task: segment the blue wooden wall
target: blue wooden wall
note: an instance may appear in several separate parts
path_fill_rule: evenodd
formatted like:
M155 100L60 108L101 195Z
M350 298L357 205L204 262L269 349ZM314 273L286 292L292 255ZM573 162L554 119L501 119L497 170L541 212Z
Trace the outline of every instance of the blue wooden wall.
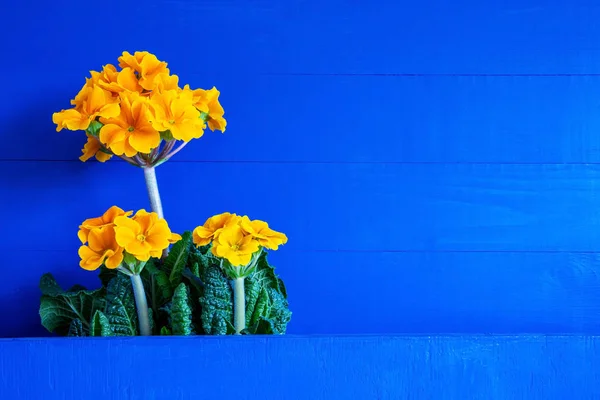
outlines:
M424 2L364 1L125 1L110 0L95 8L83 1L57 0L50 2L15 2L2 6L1 43L3 87L0 165L0 207L3 211L3 276L0 282L0 337L45 335L39 324L37 279L45 270L54 273L62 284L98 285L94 274L78 269L77 223L116 204L129 209L149 207L141 171L119 161L82 163L77 160L84 140L82 132L54 132L51 113L68 106L90 70L115 62L122 51L149 50L168 62L171 70L192 87L219 87L229 123L226 134L208 133L157 170L167 218L176 231L191 229L216 212L232 211L263 219L289 235L289 243L271 257L288 285L293 316L289 333L436 333L593 332L600 328L600 205L597 200L600 182L600 44L600 7L592 1L556 1L512 0L493 2L429 0Z
M98 285L94 274L78 269L76 229L79 222L116 204L129 209L149 207L141 171L119 161L80 163L78 159L84 134L53 129L52 112L68 107L90 70L115 61L122 51L148 50L169 63L170 69L193 87L218 87L229 124L224 135L209 132L157 170L167 219L176 232L191 229L216 212L231 211L262 219L289 235L289 243L271 257L287 286L293 315L290 334L508 334L531 333L591 334L600 332L600 51L600 5L592 0L415 1L369 0L231 0L215 1L169 0L88 2L80 0L12 1L0 6L0 74L3 78L0 114L0 204L1 220L0 337L45 336L37 315L39 275L49 270L64 284ZM464 354L472 354L471 368L487 365L503 372L511 362L540 361L523 367L538 370L541 381L526 375L497 374L504 383L521 389L554 381L555 392L535 392L531 398L564 399L578 384L580 399L600 397L596 388L582 386L581 375L597 382L600 377L588 371L600 357L595 340L570 335L558 343L502 345L504 339L493 339L482 354L467 345L474 339L458 336L448 342L384 342L399 348L397 362L410 362L412 351L445 353L411 372L430 371L412 397L397 387L372 398L466 398L442 396L450 384L473 386L472 398L514 399L492 383L493 376L465 373ZM274 352L316 352L331 346L329 363L341 364L356 345L331 341L308 344L275 343ZM21 347L33 346L49 357L59 348L73 356L90 356L91 345L4 341L5 354L17 354ZM160 347L156 342L138 342L126 358ZM309 370L325 360L296 361ZM139 391L127 398L189 398L150 396ZM364 372L359 368L347 371L348 381ZM438 386L425 384L438 378L453 382ZM17 391L18 384L5 378L4 385ZM409 368L397 375L412 381ZM436 367L454 371L436 376ZM126 342L113 343L115 354Z

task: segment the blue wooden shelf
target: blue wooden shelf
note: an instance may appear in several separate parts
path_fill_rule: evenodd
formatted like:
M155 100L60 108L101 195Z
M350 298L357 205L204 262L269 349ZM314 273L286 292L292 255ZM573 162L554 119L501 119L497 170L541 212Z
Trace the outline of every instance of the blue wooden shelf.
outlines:
M279 337L177 337L6 339L0 340L0 391L2 399L138 399L142 400L163 399L328 399L486 399L576 399L600 399L600 336L561 336L537 335L515 336L483 335L456 336L448 335L422 336L288 336Z

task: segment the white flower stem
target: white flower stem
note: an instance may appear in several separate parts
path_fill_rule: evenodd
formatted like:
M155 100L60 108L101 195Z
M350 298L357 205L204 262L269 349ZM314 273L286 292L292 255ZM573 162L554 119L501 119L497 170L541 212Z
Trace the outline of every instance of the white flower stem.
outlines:
M149 315L147 301L142 280L139 274L132 274L131 279L135 300L137 312L140 331L140 336L147 336L151 335L150 326Z
M164 218L163 210L159 192L157 183L156 172L154 167L144 167L143 169L150 202L152 211L157 213L160 218Z
M159 191L157 182L156 173L155 167L151 166L146 166L148 167L143 167L145 179L152 211L157 213L159 218L164 219L164 215ZM163 250L162 258L167 258L169 251L168 247Z
M246 318L245 313L245 298L244 277L238 277L233 280L234 307L234 326L236 334L240 334L240 332L246 328L245 323Z

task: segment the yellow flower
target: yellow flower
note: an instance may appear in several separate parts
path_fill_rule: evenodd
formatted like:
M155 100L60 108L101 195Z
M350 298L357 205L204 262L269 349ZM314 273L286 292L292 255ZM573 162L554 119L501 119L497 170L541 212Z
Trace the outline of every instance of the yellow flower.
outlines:
M202 112L208 114L208 125L212 132L213 131L218 130L222 132L225 132L227 121L223 118L224 110L218 99L220 92L214 87L209 90L198 89L191 91L193 95L193 102L195 107ZM189 85L186 85L183 90L186 91L190 90Z
M162 73L156 76L155 83L155 90L159 91L174 90L180 92L181 90L178 84L180 78L176 75L170 75L167 73Z
M112 226L116 217L121 216L130 216L132 213L132 211L126 211L116 206L111 206L102 216L84 220L79 227L78 236L82 244L88 241L88 235L92 229L97 228L108 226Z
M64 110L53 114L53 121L57 126L56 131L60 131L64 128L70 130L85 130L89 127L90 123L98 117L110 118L118 116L120 112L120 108L118 102L118 98L114 98L110 92L98 86L89 87L85 86L80 97L81 104L78 108Z
M250 234L246 234L242 228L238 224L223 229L213 243L212 252L215 256L227 259L232 266L243 266L248 265L251 260L253 253L259 250L259 244Z
M124 155L131 157L139 153L150 153L152 149L158 147L161 139L159 132L154 129L149 121L150 117L149 106L147 101L141 99L137 93L122 94L121 101L120 115L116 117L107 119L100 119L103 124L99 135L100 141L116 155Z
M196 227L193 231L193 241L196 246L204 246L210 243L213 239L219 235L223 228L235 225L238 223L240 216L227 212L210 217L203 226Z
M145 51L141 52L136 52L132 55L128 52L123 52L122 56L118 58L119 64L122 68L129 67L138 73L140 86L147 90L153 90L156 84L157 77L161 74L169 73L166 62L159 61L155 55Z
M103 264L110 269L117 269L123 260L123 249L115 242L115 232L113 226L106 225L101 227L92 229L89 233L88 240L88 245L83 245L79 248L78 253L80 257L80 267L86 270L92 271L97 269Z
M240 225L245 232L253 236L258 242L262 246L268 249L277 250L280 245L286 244L288 239L285 234L272 230L265 221L257 220L250 220L247 216L243 216L240 222Z
M87 137L87 141L82 150L83 155L78 158L84 162L88 160L94 155L99 162L104 162L111 158L113 155L101 151L101 144L98 139L92 136L88 135Z
M165 219L158 218L158 214L151 212L149 213L142 209L137 212L134 217L130 219L125 216L120 216L115 219L115 224L116 240L119 245L125 248L126 251L140 261L146 261L151 257L160 257L163 250L167 248L169 244L177 241L181 239L180 235L172 233Z
M203 134L205 124L200 117L200 112L193 106L191 96L183 92L179 92L175 90L164 90L166 91L153 93L150 98L151 100L153 116L152 125L157 131L161 132L169 130L175 139L187 142L195 138L200 138Z
M144 89L140 85L133 69L128 67L124 68L120 71L117 71L115 67L111 64L107 64L104 68L98 79L97 85L115 94L125 91L140 92Z

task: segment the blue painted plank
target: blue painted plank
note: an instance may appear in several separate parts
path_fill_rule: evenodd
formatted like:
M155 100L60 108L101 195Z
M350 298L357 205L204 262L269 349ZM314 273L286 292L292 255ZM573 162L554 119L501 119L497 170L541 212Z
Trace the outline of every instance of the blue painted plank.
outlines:
M288 332L294 334L326 334L461 333L600 333L600 254L563 253L425 252L306 252L290 250L285 247L269 256L278 273L285 281L293 314ZM96 274L79 269L75 246L71 251L38 251L5 253L3 278L0 285L0 337L28 337L49 335L40 325L38 311L40 294L37 285L40 276L47 271L53 273L62 286L67 287L77 283L93 289L100 286ZM18 268L18 273L8 273L11 268Z
M167 219L175 231L189 230L202 223L210 216L227 210L267 221L276 229L285 232L290 238L287 248L295 250L414 251L594 251L600 247L600 216L597 203L600 177L600 165L406 164L181 163L169 162L157 168L157 173ZM113 204L129 209L149 208L141 170L123 163L87 164L76 162L0 162L0 168L11 173L0 176L0 208L11 211L3 221L10 231L0 242L0 249L41 250L72 249L77 244L76 227L86 218L101 214ZM40 242L31 242L31 231L41 220L54 231Z
M226 134L208 132L201 139L193 141L174 159L180 161L354 162L458 162L551 163L600 162L600 116L599 109L600 77L478 77L436 76L399 77L349 76L273 76L237 74L230 70L219 74L199 75L196 71L181 74L182 81L196 87L219 87L228 122ZM65 76L56 65L56 73L64 78L59 81L48 81L42 76L37 77L34 85L52 94L41 103L31 104L31 93L18 86L9 87L11 106L0 109L0 118L8 122L5 130L0 131L0 138L5 144L0 159L57 160L78 160L85 139L83 132L56 131L51 119L52 113L67 107L84 80L84 73Z
M563 400L567 399L592 400L600 397L600 338L593 336L506 336L292 337L160 338L65 340L0 340L0 392L7 398L56 400L80 398L109 400L126 398L134 400L237 399L383 399L449 400L462 399L484 400L497 399Z
M550 0L542 3L534 0L507 0L499 2L427 0L419 2L378 0L366 2L343 0L314 1L240 0L234 1L154 0L141 4L137 1L106 0L94 15L94 21L114 21L113 10L118 9L121 14L135 16L128 21L126 34L116 25L90 23L85 26L85 34L73 37L70 26L75 22L89 19L89 8L78 0L57 0L50 2L36 2L34 7L22 2L11 2L3 7L0 36L19 40L5 40L0 45L0 52L11 60L18 60L20 69L36 74L41 59L45 65L59 66L63 71L78 74L96 64L102 64L124 49L142 48L162 54L173 62L205 72L239 69L273 73L484 73L568 73L600 73L600 49L596 46L600 33L596 22L600 17L600 7L592 0ZM2 67L13 70L13 64L7 63Z

